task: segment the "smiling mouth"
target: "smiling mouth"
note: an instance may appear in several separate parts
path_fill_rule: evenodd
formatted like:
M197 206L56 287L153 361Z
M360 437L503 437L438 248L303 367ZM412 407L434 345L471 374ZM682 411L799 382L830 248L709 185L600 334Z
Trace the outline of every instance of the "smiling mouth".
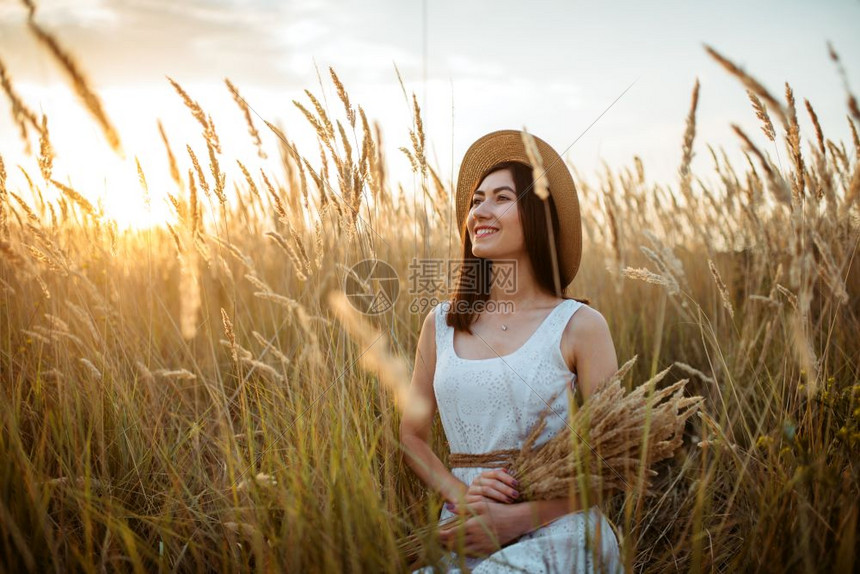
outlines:
M484 231L484 229L480 229L475 235L476 239L485 237L496 234L499 231L497 230Z

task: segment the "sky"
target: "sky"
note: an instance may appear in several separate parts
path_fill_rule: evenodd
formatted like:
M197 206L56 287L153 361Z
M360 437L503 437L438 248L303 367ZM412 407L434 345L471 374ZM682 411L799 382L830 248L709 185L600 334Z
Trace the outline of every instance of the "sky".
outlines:
M140 196L134 159L139 157L154 196L172 189L156 123L161 118L178 155L186 143L205 157L200 129L166 79L171 76L212 115L227 157L254 165L254 151L243 120L223 82L229 77L253 108L258 129L265 131L261 118L283 126L305 156L319 157L315 136L293 100L309 105L305 88L322 98L335 117L345 118L327 72L332 66L346 87L353 104L361 104L370 119L380 122L392 177L410 191L420 184L398 147L410 147L412 92L421 105L430 161L447 181L454 181L461 157L476 138L495 129L526 129L556 147L585 179L596 181L604 162L614 169L632 167L634 155L642 159L648 180L676 188L682 141L694 82L701 82L693 172L706 177L714 168L705 144L726 148L734 161L740 146L729 125L738 123L762 148L784 155L765 140L742 85L709 57L702 46L706 43L745 69L781 99L788 81L798 102L803 141L815 138L802 102L806 97L816 109L826 137L849 144L845 87L827 52L828 40L842 57L853 92L860 94L860 19L860 0L723 2L689 0L580 2L542 1L248 0L41 0L36 17L72 53L98 93L123 142L124 160L113 154L51 57L32 40L22 2L0 0L0 53L18 92L33 110L46 114L57 157L53 173L92 199L99 198L118 219L140 218ZM16 164L37 175L36 159L25 157L8 101L0 94L0 148L13 189L24 181ZM273 134L262 134L270 155L277 150ZM397 76L399 70L409 97L405 97Z

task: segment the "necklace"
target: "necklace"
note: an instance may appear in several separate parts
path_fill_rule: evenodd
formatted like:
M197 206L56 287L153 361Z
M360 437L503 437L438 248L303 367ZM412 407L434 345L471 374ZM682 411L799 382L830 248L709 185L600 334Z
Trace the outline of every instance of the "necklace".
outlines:
M501 324L501 329L502 331L506 331L508 330L508 326L505 324Z

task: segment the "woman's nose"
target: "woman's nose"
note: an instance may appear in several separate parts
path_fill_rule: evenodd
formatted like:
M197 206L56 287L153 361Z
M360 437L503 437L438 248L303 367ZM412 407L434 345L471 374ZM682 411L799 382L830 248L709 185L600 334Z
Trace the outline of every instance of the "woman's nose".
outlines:
M487 206L489 202L481 200L478 204L474 209L473 213L476 218L486 218L490 217L492 212L491 207Z

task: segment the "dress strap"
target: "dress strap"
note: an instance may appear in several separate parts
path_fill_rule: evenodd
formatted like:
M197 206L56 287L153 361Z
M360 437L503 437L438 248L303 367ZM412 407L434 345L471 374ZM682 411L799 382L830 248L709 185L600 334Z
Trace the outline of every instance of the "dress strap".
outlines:
M564 368L566 372L568 368L561 354L560 348L562 339L563 332L574 313L586 304L572 299L568 299L561 303L557 309L553 317L551 317L541 338L540 344L543 349L546 349L554 355L559 368Z
M445 306L448 301L441 301L436 306L434 310L435 316L435 337L437 353L437 357L447 339L446 335L449 328L446 322L445 312L447 308L442 306Z
M576 311L586 304L573 299L568 299L561 304L561 308L549 327L547 332L551 339L556 345L560 344L562 334L570 319Z

